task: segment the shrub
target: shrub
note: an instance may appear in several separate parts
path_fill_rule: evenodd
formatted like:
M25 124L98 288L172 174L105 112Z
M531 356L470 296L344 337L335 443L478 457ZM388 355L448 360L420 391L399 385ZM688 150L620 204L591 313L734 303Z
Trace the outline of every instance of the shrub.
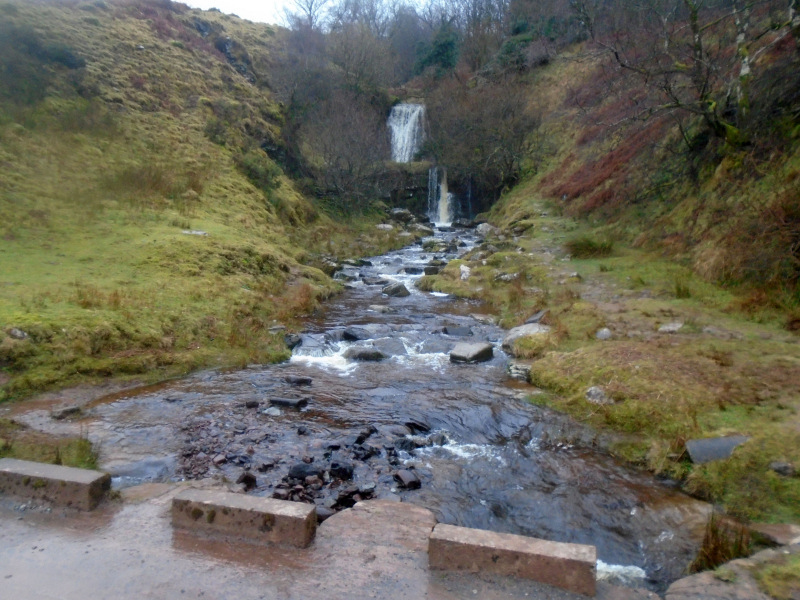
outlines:
M280 185L279 178L282 173L281 169L261 150L250 150L245 153L236 155L234 159L237 167L253 184L267 195Z
M588 258L606 257L612 254L613 250L613 241L609 240L597 240L587 235L585 235L566 241L565 246L572 256L579 259Z

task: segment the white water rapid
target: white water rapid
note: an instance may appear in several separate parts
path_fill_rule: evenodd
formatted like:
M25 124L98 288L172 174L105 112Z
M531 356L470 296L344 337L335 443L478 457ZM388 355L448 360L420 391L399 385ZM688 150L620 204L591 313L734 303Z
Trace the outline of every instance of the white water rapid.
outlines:
M424 105L416 104L398 104L392 108L388 121L388 126L391 132L392 161L406 163L413 161L415 155L420 149L425 137L424 129L425 109Z

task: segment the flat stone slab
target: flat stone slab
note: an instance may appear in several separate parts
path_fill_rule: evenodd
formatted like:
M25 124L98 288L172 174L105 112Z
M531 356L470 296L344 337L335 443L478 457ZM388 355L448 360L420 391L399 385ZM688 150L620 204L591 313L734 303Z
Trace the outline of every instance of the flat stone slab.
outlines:
M199 533L230 536L246 539L251 542L287 545L303 548L307 547L315 537L317 519L314 505L251 496L221 491L187 489L174 497L172 501L172 527Z
M432 569L485 572L526 578L588 596L594 596L596 592L596 548L592 546L554 542L516 535L499 533L442 524L437 524L429 540L429 564Z
M26 499L37 499L46 501L55 505L77 508L83 510L91 510L95 508L111 485L111 475L102 472L8 458L0 459L0 493Z
M308 405L308 398L282 398L274 397L269 399L270 404L273 406L277 406L298 409L302 409Z
M728 437L710 438L706 438L687 441L685 445L687 451L693 463L700 464L729 458L732 454L735 448L749 440L747 436L726 436Z
M770 543L782 546L786 546L800 544L800 526L792 524L773 524L760 523L750 525L751 532L760 536Z
M450 353L450 361L455 362L470 363L487 361L493 359L493 346L488 343L457 343Z

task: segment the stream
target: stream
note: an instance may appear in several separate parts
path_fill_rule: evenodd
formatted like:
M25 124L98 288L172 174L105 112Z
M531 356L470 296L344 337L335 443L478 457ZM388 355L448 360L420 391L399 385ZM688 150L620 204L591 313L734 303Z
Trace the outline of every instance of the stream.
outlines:
M597 546L598 576L660 590L682 575L701 543L709 507L644 473L635 471L584 444L567 444L559 434L566 418L526 402L532 389L507 375L508 358L500 348L504 331L481 316L480 303L417 290L413 284L431 259L450 260L479 241L472 231L443 229L436 233L456 251L433 254L416 245L370 259L360 267L348 267L338 276L349 281L346 291L331 300L310 320L290 361L275 365L254 365L244 369L204 371L177 381L110 396L89 405L76 423L100 449L101 467L113 474L116 488L154 481L224 477L245 486L251 494L314 502L323 512L339 510L365 498L388 498L428 507L444 523ZM476 364L451 364L448 352L460 341L494 343L494 359ZM344 357L351 347L378 349L388 357L380 361L359 361ZM382 294L383 282L404 282L411 295L390 298ZM419 479L418 490L396 479L399 470ZM288 478L289 471L310 479Z

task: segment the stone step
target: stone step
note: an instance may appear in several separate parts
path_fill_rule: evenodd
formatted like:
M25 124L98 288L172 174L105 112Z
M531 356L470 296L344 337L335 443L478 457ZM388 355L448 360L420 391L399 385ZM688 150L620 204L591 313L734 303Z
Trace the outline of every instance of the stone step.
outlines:
M23 499L33 499L42 500L57 506L73 507L83 510L91 510L95 508L111 485L111 475L102 472L8 458L0 459L0 494L13 496Z
M429 539L429 564L431 569L494 573L500 575L507 575L529 579L588 596L594 596L596 592L596 548L592 546L554 542L529 537L487 531L441 524L437 524Z
M314 505L212 490L187 489L174 497L172 503L172 527L198 533L243 538L251 542L286 545L304 548L308 546L315 536L317 520Z

